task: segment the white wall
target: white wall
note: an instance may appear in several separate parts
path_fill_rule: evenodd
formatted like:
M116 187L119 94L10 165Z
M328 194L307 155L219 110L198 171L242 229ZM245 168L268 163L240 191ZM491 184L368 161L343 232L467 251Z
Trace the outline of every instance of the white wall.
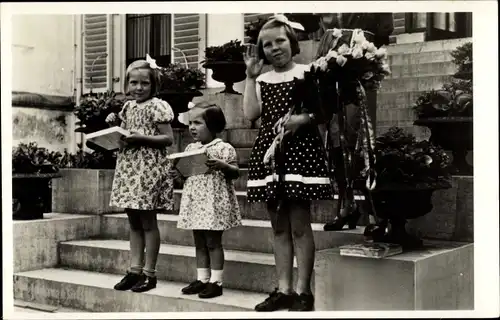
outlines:
M74 87L73 75L76 58L73 43L73 15L14 15L12 19L12 39L13 69L12 90L57 95L72 96Z

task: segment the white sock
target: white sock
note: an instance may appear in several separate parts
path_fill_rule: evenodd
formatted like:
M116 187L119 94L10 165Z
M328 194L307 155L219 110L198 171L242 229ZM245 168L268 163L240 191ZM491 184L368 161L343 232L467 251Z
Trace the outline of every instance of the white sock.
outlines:
M210 281L211 283L215 283L219 285L222 285L223 275L223 270L211 270L211 274Z
M209 282L210 278L210 269L206 268L197 268L197 280L199 280L205 283Z

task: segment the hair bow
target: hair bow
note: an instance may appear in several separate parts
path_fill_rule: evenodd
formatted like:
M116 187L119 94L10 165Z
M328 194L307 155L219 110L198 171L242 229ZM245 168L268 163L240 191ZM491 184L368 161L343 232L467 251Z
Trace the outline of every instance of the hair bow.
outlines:
M148 62L151 68L154 69L160 69L160 67L156 64L156 60L151 58L152 57L148 54L146 54L146 62Z
M285 15L281 14L275 14L268 19L270 20L275 20L287 25L294 29L305 31L304 27L299 23L290 21Z
M190 102L188 104L188 110L187 112L179 113L178 117L178 121L183 124L185 125L189 125L188 111L194 107L196 103Z

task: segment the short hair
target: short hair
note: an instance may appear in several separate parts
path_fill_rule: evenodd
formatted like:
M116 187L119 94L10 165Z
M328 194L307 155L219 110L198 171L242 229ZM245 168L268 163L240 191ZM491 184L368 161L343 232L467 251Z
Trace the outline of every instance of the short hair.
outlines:
M291 53L292 57L300 53L300 48L298 38L296 33L293 28L289 25L278 20L271 18L264 24L259 32L258 41L257 39L258 54L260 59L263 59L265 64L270 64L270 63L265 56L262 42L261 37L262 31L275 28L279 28L283 27L286 35L290 42L291 49Z
M224 114L222 110L218 105L209 103L205 101L203 101L196 104L193 108L198 108L203 109L202 117L205 122L207 127L212 134L217 134L222 132L225 128L226 124L226 120Z
M124 88L126 94L128 94L128 85L130 74L133 70L142 69L147 69L149 73L150 77L151 85L151 96L155 96L158 94L161 85L159 72L156 70L151 68L149 63L145 60L136 60L129 65L126 70Z

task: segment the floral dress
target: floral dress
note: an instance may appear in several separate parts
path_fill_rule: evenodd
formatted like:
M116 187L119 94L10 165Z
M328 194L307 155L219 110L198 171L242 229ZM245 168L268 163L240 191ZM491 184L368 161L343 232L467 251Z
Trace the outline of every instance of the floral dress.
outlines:
M216 170L208 173L192 176L187 178L185 182L182 194L178 224L178 228L196 230L224 230L241 225L241 216L233 182L232 180L228 180L220 170ZM199 142L192 143L187 146L185 151L193 150L204 147L209 158L213 158L222 160L228 163L236 161L237 157L234 147L220 139L216 139L204 146Z
M315 127L305 127L298 130L295 134L285 145L285 168L283 194L276 195L277 185L276 176L263 162L264 155L272 143L275 137L273 130L274 124L289 111L292 106L292 92L295 78L302 79L308 66L297 64L293 69L280 73L272 71L260 75L257 79L257 97L262 108L261 121L261 127L250 156L249 165L249 176L247 184L248 202L262 202L282 197L286 199L303 200L314 200L331 199L333 194L329 176L326 156L322 144L322 140Z
M171 210L173 206L173 180L168 174L172 163L167 158L167 148L154 148L142 146L139 147L126 147L120 150L117 157L117 162L110 201L110 205L123 208L142 210L153 210L160 209ZM118 115L125 125L125 130L132 131L151 136L161 134L157 125L171 122L174 117L174 113L168 103L158 98L153 98L144 102L128 101Z

